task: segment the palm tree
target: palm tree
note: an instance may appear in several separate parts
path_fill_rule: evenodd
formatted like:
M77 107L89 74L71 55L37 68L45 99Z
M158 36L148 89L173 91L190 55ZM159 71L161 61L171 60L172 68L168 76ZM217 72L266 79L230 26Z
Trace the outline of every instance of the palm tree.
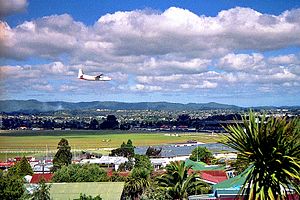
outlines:
M201 181L199 176L195 173L188 174L188 172L191 168L191 166L185 166L185 162L181 161L177 161L173 162L173 161L168 165L166 167L167 172L160 177L157 178L158 184L161 188L165 189L168 193L173 199L177 199L179 200L187 198L191 193L191 191L195 191L200 185L207 187L207 185Z
M299 118L292 120L288 120L285 118L277 118L271 117L267 119L264 115L259 119L254 113L250 111L248 120L243 116L243 124L229 125L226 129L229 135L225 135L226 139L223 143L239 152L242 159L249 163L249 166L246 179L240 192L250 199L286 199L289 191L294 190L299 194L300 190L299 184L300 178L300 124Z
M147 169L135 168L130 176L129 176L127 181L126 181L124 190L127 196L128 196L132 199L140 199L140 197L143 193L150 185L151 180L150 179L150 173Z

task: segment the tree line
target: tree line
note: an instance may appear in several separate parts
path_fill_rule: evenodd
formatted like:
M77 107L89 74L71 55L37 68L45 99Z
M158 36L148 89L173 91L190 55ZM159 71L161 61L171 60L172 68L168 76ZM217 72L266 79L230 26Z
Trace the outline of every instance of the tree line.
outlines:
M119 122L115 115L107 115L106 119L100 120L93 118L89 121L80 120L74 119L69 120L61 118L59 121L54 119L49 119L41 117L35 118L30 118L24 119L17 116L8 118L8 117L3 116L1 129L6 130L14 129L18 129L21 127L25 127L29 129L36 128L40 128L49 130L57 128L64 129L74 129L97 130L113 129L128 130L133 127L137 127L146 129L149 128L173 127L186 128L194 128L198 130L206 129L223 130L223 124L219 122L237 119L237 121L241 119L240 115L235 114L223 115L217 115L211 116L205 119L192 118L187 114L181 114L174 120L162 120L158 119L154 121L146 121L148 120L141 121L135 120L128 122Z

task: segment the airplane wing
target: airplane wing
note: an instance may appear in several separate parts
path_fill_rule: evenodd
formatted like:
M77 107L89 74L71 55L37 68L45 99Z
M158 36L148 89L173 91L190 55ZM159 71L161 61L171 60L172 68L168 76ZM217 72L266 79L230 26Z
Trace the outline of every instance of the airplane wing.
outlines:
M97 78L99 78L104 75L102 74L100 74L95 77Z

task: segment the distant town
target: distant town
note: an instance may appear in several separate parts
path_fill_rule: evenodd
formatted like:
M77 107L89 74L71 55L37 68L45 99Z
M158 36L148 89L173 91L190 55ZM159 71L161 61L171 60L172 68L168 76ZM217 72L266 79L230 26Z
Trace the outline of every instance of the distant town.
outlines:
M42 111L29 109L26 111L22 110L9 112L1 112L0 124L1 130L86 130L115 129L137 131L177 131L200 132L224 132L223 126L241 121L241 117L250 110L250 108L238 109L234 109L230 108L224 109L217 108L192 110L182 110L170 109L166 110L150 109L109 109L95 108L93 109L71 109L51 111ZM300 108L296 107L286 108L277 108L271 107L269 108L253 108L253 111L263 115L269 116L293 118L300 115Z

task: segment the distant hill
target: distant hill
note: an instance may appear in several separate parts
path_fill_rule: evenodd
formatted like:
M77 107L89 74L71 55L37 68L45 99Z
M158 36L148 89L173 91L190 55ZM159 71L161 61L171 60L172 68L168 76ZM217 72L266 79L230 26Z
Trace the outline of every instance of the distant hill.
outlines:
M149 102L129 103L109 101L100 102L100 101L85 102L81 102L75 103L61 101L47 102L42 102L35 100L0 100L0 112L29 112L45 112L63 110L82 110L99 109L122 110L197 110L220 109L228 109L239 110L244 108L233 105L221 104L213 102L207 103L195 103L183 104L179 103L159 102Z

